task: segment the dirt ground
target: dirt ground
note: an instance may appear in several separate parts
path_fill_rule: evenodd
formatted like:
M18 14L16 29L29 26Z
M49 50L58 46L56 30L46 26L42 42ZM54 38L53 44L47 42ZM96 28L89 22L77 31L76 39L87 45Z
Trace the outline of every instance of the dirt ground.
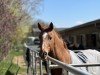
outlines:
M23 56L22 55L20 56L16 56L13 58L13 62L14 64L18 64L19 67L25 69L27 69L27 65L26 64ZM17 75L27 75L27 70L19 72L18 73ZM46 74L45 73L45 69L43 67L43 70L44 74L42 75L48 75ZM38 68L37 75L40 75L39 70ZM38 62L38 64L39 64L39 63ZM39 67L39 66L38 65L38 67Z
M16 56L13 58L13 61L12 61L14 64L17 64L20 68L27 69L27 67L23 56ZM18 71L18 74L17 75L27 75L27 73L23 71L19 73ZM19 71L20 71L20 70Z
M26 64L23 56L15 56L13 59L13 63L16 64L20 65L19 66L19 67L26 68Z

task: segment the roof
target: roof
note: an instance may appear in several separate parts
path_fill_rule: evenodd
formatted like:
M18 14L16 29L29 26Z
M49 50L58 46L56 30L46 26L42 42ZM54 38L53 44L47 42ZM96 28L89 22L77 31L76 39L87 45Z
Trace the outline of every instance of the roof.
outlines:
M95 23L100 23L100 19L96 19L98 20L91 21L83 24L81 24L70 28L64 29L68 31L69 30L71 30L83 27L89 26Z
M54 28L58 31L61 31L67 29L65 28Z

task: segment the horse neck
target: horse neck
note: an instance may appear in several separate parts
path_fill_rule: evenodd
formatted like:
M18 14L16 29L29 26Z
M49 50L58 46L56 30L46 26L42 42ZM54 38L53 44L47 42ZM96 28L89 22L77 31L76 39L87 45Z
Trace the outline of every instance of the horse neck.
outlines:
M67 63L71 63L70 54L68 49L66 49L68 48L64 46L64 43L61 37L60 39L56 33L54 40L55 43L54 44L53 54L54 52L53 56L54 55L53 57L63 62Z

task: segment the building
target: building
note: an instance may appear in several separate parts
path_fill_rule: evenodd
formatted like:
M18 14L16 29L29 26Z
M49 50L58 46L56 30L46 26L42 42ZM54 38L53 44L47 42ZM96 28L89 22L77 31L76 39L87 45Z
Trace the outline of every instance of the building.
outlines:
M100 19L93 21L82 24L71 28L66 28L68 29L63 30L60 32L64 40L66 40L72 42L72 43L75 42L79 44L83 44L83 45L87 50L88 48L95 49L100 49Z

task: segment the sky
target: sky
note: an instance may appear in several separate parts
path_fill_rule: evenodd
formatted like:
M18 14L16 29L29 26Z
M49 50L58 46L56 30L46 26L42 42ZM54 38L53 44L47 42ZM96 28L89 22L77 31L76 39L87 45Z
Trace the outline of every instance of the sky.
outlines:
M83 23L89 22L97 19L100 19L100 0L43 0L42 5L42 9L40 10L40 14L35 17L38 19L40 19L46 22L54 22L52 23L56 26L54 27L62 28L60 27L67 28L71 27L82 24Z

